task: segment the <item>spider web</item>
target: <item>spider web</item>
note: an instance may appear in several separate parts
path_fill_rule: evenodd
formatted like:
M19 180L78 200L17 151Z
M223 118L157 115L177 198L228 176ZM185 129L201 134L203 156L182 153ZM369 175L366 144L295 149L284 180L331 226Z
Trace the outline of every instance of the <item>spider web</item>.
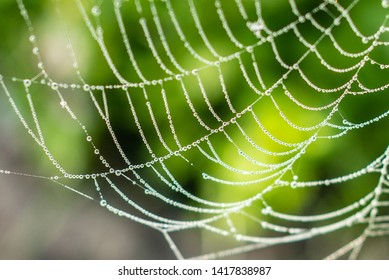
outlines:
M388 1L242 1L154 1L53 1L58 28L47 35L34 19L34 9L21 0L16 0L17 6L29 35L24 38L33 54L27 75L1 75L0 85L11 109L30 138L26 140L46 163L41 174L3 169L1 176L28 176L59 185L99 204L112 213L160 232L177 258L224 258L293 243L319 242L321 257L356 259L367 240L389 235L388 116ZM200 249L187 246L189 238L201 240ZM50 36L56 39L54 48Z

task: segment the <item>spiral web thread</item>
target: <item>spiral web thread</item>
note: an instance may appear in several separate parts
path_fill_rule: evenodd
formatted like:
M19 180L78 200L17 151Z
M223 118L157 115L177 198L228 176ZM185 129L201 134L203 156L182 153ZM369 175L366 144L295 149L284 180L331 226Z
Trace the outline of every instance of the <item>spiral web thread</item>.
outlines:
M388 80L381 79L373 88L360 79L360 73L369 66L384 74L389 66L372 55L379 48L387 51L388 15L384 16L381 24L373 34L364 34L352 14L353 9L365 1L317 1L317 6L308 12L300 12L298 0L285 1L294 16L294 20L276 29L270 28L262 15L264 1L215 1L207 8L214 9L219 24L233 51L229 54L220 46L214 45L207 26L202 25L201 3L194 0L183 1L199 42L195 43L188 38L175 1L114 0L108 5L114 12L117 31L121 37L114 43L123 45L126 52L125 62L133 75L130 79L118 69L115 59L111 57L108 35L102 19L104 15L103 2L86 3L76 0L76 5L89 34L117 83L113 84L92 84L84 78L70 34L66 37L76 79L73 83L56 81L47 70L33 22L22 0L17 0L18 7L28 29L32 52L37 62L37 74L34 78L16 77L12 78L2 77L0 84L21 124L56 169L55 176L40 176L2 169L2 175L32 176L55 183L91 200L99 201L101 206L113 213L161 232L178 259L194 256L183 254L175 242L174 234L186 230L201 230L226 238L226 249L200 254L199 258L222 258L281 244L313 239L346 228L362 226L363 230L356 237L328 256L329 259L345 257L356 259L367 238L389 234L389 217L386 210L389 205L389 147L364 167L337 177L305 181L299 179L297 167L317 141L338 141L369 126L380 124L388 118L389 108L362 122L353 123L341 114L339 108L347 98L364 95L384 96L388 94ZM46 137L32 92L33 88L45 89L57 98L56 107L74 123L75 129L81 131L91 156L99 160L103 171L77 174L70 173L46 144ZM375 186L354 202L326 212L303 215L279 211L272 206L271 195L274 191L326 188L340 187L370 174L375 176ZM85 95L89 98L88 106L95 111L111 139L121 163L117 168L104 155L104 146L94 141L93 130L84 125L83 117L74 112L67 100L69 90L74 96ZM126 123L136 128L146 155L144 161L134 163L131 150L126 149L117 135L110 115L115 109L110 106L111 95L123 95L129 112ZM218 201L211 196L194 193L186 184L181 184L174 169L168 165L173 160L187 166L189 171L201 175L198 182L205 182L206 189L216 185L225 192L240 192L250 188L250 194L239 200ZM134 48L126 13L135 8L138 27L143 33L144 45L153 61L154 73L138 62L137 57L142 55ZM305 61L312 58L324 69L337 75L341 84L324 88L316 80L309 77L309 67L304 66ZM266 78L267 65L261 62L261 48L269 48L282 73L274 82ZM293 36L299 43L300 55L291 62L286 60L278 42L285 36ZM352 38L362 46L359 51L350 51L339 43L335 32L342 28L348 28ZM262 103L277 113L276 120L288 132L281 134L264 123ZM329 47L350 64L346 67L338 66L326 60L326 55L320 47L323 42L330 42ZM250 35L249 39L241 39L232 25L226 6L235 8L235 15ZM187 213L182 216L164 216L144 202L148 200L164 205L174 213ZM17 84L23 87L29 110L25 112L19 108L18 100L22 93L12 89L9 85ZM229 86L229 69L233 69L233 78L242 80L242 93L235 93ZM294 89L290 82L301 81L308 89L303 99ZM175 53L176 44L194 61L192 68ZM204 160L233 175L224 177L207 169ZM177 117L174 110L188 110L190 117L187 127ZM312 95L332 97L319 105L305 102ZM220 143L226 143L236 156L227 159L219 148ZM122 207L116 205L106 193L112 190L126 205ZM221 97L224 115L214 106L212 94ZM249 220L255 230L240 231L240 220ZM318 35L313 39L303 32L308 24ZM186 137L192 123L200 134ZM288 111L285 101L294 105L293 117ZM178 105L171 105L176 95L182 102ZM179 40L172 42L168 32L173 33ZM382 1L380 9L386 10L388 5L386 1ZM326 24L318 21L319 15L328 19ZM293 118L297 114L302 114L304 121ZM217 78L209 81L208 72ZM245 162L244 166L237 166L235 162ZM258 131L259 137L252 135L253 130ZM85 188L75 187L80 181ZM176 92L171 92L171 84L175 86ZM234 245L232 249L228 245L229 239ZM135 190L142 192L133 196Z

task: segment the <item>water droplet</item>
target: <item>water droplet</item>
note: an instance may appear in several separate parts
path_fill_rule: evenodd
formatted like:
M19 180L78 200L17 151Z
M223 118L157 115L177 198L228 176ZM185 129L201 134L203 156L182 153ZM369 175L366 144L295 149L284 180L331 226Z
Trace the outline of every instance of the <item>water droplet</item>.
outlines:
M102 207L106 207L107 206L107 202L104 200L102 200L101 199L100 204Z
M265 207L267 208L262 209L262 214L265 215L269 214L271 211L271 207L269 206Z
M115 4L115 6L119 8L121 6L122 2L121 0L116 0L114 4Z
M96 28L96 32L99 37L103 37L102 36L104 32L102 27L100 26Z
M382 0L382 7L385 8L389 8L389 0Z
M27 79L26 78L23 82L25 87L29 87L31 84L31 80Z
M91 136L87 136L86 140L89 142L91 142L92 141L92 137Z
M36 42L36 36L35 35L31 35L29 38L29 41L33 43Z
M256 34L260 34L260 32L263 28L264 30L264 24L262 20L260 19L259 19L255 22L248 22L247 25L251 32L255 33Z
M96 5L97 6L92 7L91 11L94 16L96 17L100 16L101 12L101 11L100 7Z
M51 88L54 90L57 90L58 88L58 84L54 82L51 84Z
M85 91L89 91L90 90L90 86L88 84L84 84L83 87L84 92Z
M39 48L38 47L34 47L32 50L33 54L38 55L39 53Z
M20 14L24 17L28 15L26 10L23 8L22 10L21 8Z

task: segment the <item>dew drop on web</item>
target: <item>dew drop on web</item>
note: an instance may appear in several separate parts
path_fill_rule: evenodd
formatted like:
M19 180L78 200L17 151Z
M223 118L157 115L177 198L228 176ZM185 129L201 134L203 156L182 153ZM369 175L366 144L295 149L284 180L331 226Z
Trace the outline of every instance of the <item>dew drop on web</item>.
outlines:
M29 38L29 41L33 43L36 42L36 36L35 35L31 35Z
M31 84L31 80L27 79L26 78L23 82L23 83L25 87L29 87Z
M98 6L94 6L91 10L92 14L97 17L100 16L101 12L100 7Z

